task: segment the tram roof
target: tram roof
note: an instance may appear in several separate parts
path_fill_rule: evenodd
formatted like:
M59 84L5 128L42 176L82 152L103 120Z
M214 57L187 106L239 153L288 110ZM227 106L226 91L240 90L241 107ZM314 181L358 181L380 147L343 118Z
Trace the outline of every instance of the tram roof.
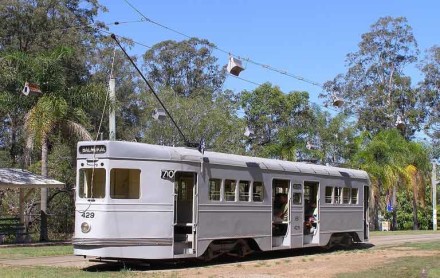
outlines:
M304 173L334 176L347 176L353 178L368 179L368 175L365 171L353 169L313 164L302 162L293 162L274 159L262 158L223 153L207 151L202 155L197 149L181 147L172 147L133 142L121 141L83 141L78 143L78 158L84 157L85 154L80 152L81 146L106 146L105 153L96 154L97 157L137 159L144 159L146 158L155 160L174 161L201 162L213 164L241 167L257 167L263 169Z

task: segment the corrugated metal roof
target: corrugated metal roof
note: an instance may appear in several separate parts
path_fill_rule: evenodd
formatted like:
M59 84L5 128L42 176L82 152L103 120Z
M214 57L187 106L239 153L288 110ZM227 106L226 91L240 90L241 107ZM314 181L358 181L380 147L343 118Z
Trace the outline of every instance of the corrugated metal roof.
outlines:
M4 168L0 168L0 188L15 188L22 187L27 188L42 187L46 188L48 187L57 188L64 187L65 184L56 180L44 177L40 175L35 174L25 170L19 169Z

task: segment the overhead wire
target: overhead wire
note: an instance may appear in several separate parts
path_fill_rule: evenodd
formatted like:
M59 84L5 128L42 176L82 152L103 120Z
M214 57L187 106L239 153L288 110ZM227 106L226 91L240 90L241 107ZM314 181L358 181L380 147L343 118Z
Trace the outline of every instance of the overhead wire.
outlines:
M243 81L254 85L261 86L264 84L260 83L243 78L229 73L228 76L231 76L235 78ZM311 103L318 106L323 108L324 109L330 110L334 112L339 113L340 111L331 108L327 106L318 104L313 102L309 102Z
M254 60L249 58L244 58L243 56L237 55L229 51L223 49L215 45L211 46L217 50L231 56L234 56L240 59L248 62L253 64L267 69L284 75L306 83L322 88L323 86L321 83L299 76L277 68ZM191 36L172 28L153 20L149 18L127 0L124 0L130 7L138 13L141 17L145 19L145 22L148 22L175 33L187 38L191 38Z

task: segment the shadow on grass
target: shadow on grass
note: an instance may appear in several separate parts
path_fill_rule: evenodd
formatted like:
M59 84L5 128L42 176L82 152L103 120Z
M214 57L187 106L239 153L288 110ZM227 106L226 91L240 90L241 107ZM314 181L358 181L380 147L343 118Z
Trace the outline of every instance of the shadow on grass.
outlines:
M333 253L339 251L367 250L375 246L369 243L361 243L359 244L354 244L350 247L346 248L340 248L324 249L320 247L314 247L299 249L292 249L272 251L263 252L259 252L249 255L244 258L238 258L224 255L209 262L204 262L200 260L196 259L166 260L137 260L113 261L104 261L102 263L82 269L83 271L90 272L116 272L128 270L137 271L151 271L172 270L176 270L201 267L206 267L220 265L224 265L232 263L246 262L263 261L285 258L286 259L301 256L323 254Z

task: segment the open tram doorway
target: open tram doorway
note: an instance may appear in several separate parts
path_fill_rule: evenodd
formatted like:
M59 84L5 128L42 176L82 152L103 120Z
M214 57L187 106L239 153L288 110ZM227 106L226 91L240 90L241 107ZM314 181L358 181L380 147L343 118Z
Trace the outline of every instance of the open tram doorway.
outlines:
M290 185L290 180L274 179L272 182L272 241L272 247L290 247L290 206L290 197L289 193Z
M174 210L174 255L190 254L194 254L194 250L196 250L196 239L195 241L196 232L194 224L196 220L195 214L196 208L196 197L197 173L191 172L175 172L175 179Z
M319 187L319 183L317 182L305 181L304 184L304 238L303 243L304 245L311 244L319 244L320 218L320 210Z

